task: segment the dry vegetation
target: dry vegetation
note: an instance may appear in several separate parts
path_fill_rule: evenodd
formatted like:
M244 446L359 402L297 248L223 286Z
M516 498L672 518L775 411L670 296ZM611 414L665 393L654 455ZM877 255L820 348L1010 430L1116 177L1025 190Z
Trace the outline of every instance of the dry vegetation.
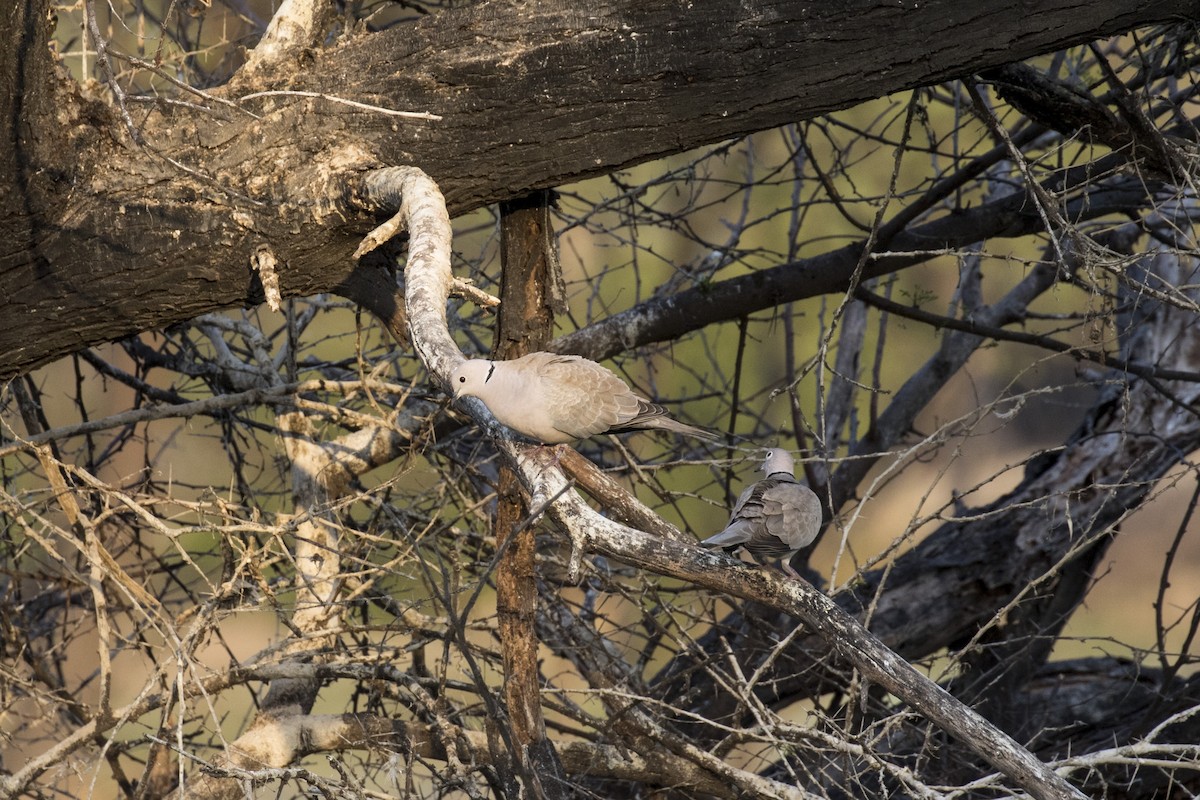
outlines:
M724 448L644 434L582 442L576 449L626 492L596 506L626 522L641 502L689 540L718 531L765 444L796 449L831 518L807 564L812 581L888 645L1096 797L1196 796L1199 543L1196 522L1200 355L1196 316L1194 33L1190 27L1154 29L1043 58L1037 73L1109 109L1117 134L1093 124L1075 129L1015 89L1020 73L930 87L558 189L550 212L562 288L550 346L605 358L636 387L690 421L731 433ZM285 300L280 309L227 310L75 355L4 385L0 400L0 794L33 797L233 796L256 785L261 796L428 797L548 797L1019 796L1021 789L859 673L782 611L589 552L575 582L566 537L548 518L502 514L513 488L493 439L448 403L413 350L349 301L330 295ZM226 2L94 5L132 120L150 96L189 99L165 74L199 88L222 83L269 9ZM536 531L535 626L540 707L554 755L520 757L495 583L505 577L509 529ZM813 275L825 288L712 323L704 308L675 320L654 316L668 297L687 304L760 276ZM490 208L454 220L454 273L498 296L505 213ZM460 297L451 303L451 332L466 354L488 353L497 339L497 313ZM100 74L79 6L59 9L60 53L75 76ZM404 25L416 6L341 4L345 24ZM632 348L611 345L611 326L635 317L663 334Z

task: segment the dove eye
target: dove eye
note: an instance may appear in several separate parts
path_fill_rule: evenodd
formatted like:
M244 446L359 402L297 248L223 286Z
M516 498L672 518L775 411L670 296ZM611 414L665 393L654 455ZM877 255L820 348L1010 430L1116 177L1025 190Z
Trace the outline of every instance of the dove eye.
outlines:
M461 384L466 382L466 377L464 376L459 376L458 381Z

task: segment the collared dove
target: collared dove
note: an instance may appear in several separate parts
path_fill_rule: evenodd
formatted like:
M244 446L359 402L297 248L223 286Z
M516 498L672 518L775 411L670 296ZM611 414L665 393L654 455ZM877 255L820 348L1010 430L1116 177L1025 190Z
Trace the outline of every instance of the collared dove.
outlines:
M478 359L465 361L450 375L454 398L473 396L481 400L498 421L520 434L546 444L560 444L607 432L653 429L669 431L715 441L721 438L713 432L679 422L668 416L667 408L635 395L624 381L604 366L578 356L534 352L513 360L495 361Z
M815 493L795 480L793 456L785 450L773 449L768 451L762 468L767 477L745 488L733 508L729 523L722 531L700 542L702 547L723 549L730 554L742 547L759 561L781 557L783 570L795 578L801 577L790 565L791 556L814 540L819 532L822 518L821 503Z

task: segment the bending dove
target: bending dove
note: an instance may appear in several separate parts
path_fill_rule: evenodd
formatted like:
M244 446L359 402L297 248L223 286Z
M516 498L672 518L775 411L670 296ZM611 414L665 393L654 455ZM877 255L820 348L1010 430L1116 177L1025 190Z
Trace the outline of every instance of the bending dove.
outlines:
M721 438L713 432L677 421L669 416L666 408L636 395L622 379L600 364L578 356L535 352L506 361L466 360L450 375L454 398L473 396L481 400L500 423L529 438L547 444L560 444L608 432L655 429L716 441Z
M789 562L792 556L815 539L820 529L822 514L820 502L815 493L795 480L793 456L785 450L773 449L767 452L763 468L767 476L744 489L732 511L729 523L722 531L700 542L702 547L723 549L730 554L742 547L759 561L782 557L782 569L793 577L800 577Z

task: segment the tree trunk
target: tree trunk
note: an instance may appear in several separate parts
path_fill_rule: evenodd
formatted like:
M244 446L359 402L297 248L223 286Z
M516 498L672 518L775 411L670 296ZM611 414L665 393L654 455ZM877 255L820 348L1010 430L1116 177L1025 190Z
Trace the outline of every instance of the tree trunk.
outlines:
M20 0L0 21L0 99L5 147L0 147L0 232L8 246L0 264L4 313L0 321L0 380L68 353L229 306L261 303L262 281L251 260L264 253L273 256L284 297L338 290L370 306L360 287L381 284L371 273L388 268L381 254L356 264L349 256L373 221L347 193L355 174L381 166L411 163L429 172L444 190L452 214L664 155L823 113L899 90L928 84L1143 25L1200 14L1196 0L1111 0L1091 4L1086 15L1070 2L969 4L946 0L891 6L865 2L757 4L751 12L731 0L687 6L629 1L581 10L575 3L490 2L444 11L382 33L344 35L322 50L301 49L298 62L263 63L189 106L161 104L136 117L140 144L133 142L117 110L68 78L49 52L48 0ZM379 108L370 110L316 97L274 96L240 100L254 91L321 92ZM440 120L401 118L378 109L434 113Z

